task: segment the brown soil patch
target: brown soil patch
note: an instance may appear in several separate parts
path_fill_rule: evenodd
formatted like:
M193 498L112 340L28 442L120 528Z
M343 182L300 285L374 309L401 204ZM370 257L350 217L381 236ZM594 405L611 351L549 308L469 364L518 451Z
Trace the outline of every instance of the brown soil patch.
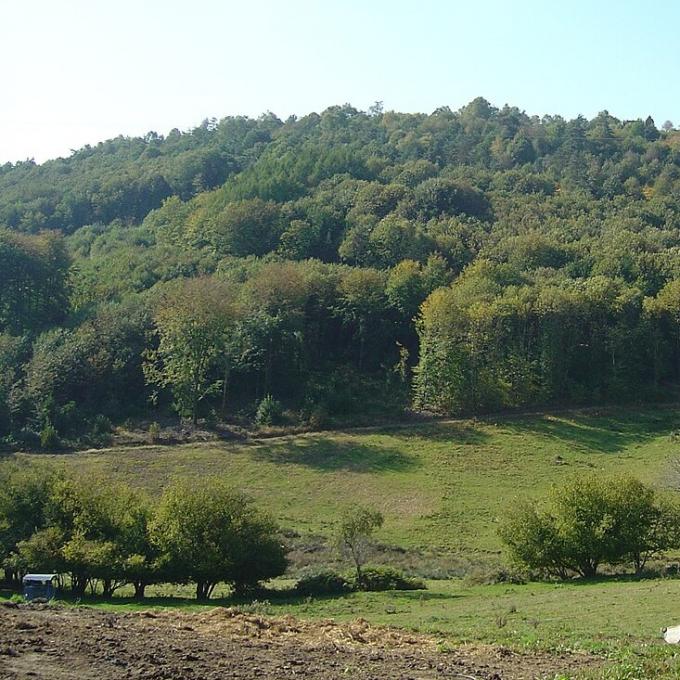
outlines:
M437 639L393 629L374 627L361 619L345 625L329 621L301 621L291 617L261 617L223 608L201 613L185 613L174 610L115 614L90 609L40 606L0 607L0 680L108 680L127 679L160 680L242 680L296 678L323 680L351 677L355 680L424 680L466 678L476 680L530 680L536 678L551 678L558 673L596 667L600 661L594 656L572 654L518 654L504 648L487 645L462 646L444 653L437 651Z

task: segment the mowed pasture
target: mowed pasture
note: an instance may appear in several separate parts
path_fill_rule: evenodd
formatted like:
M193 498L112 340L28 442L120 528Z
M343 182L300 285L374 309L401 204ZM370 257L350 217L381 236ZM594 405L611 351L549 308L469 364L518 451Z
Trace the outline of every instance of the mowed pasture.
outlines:
M441 422L379 430L336 431L235 442L214 442L167 446L152 446L57 454L17 454L21 457L50 460L78 473L99 476L104 482L125 483L157 495L169 481L180 476L196 479L218 474L254 498L259 506L269 511L285 530L330 539L341 510L353 503L371 504L382 511L386 521L377 538L382 543L411 550L447 554L478 562L502 560L501 546L497 533L498 521L521 499L541 497L552 485L581 473L630 474L669 492L680 485L680 409L661 405L642 409L616 409Z

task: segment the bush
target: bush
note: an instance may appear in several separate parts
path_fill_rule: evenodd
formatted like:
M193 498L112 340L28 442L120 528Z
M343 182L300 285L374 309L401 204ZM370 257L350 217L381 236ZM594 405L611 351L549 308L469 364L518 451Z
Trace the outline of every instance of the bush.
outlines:
M109 418L102 414L97 414L92 420L90 431L90 438L96 443L102 445L110 443L112 438L111 435L113 428L113 426Z
M154 444L160 441L161 432L161 428L158 422L154 421L149 425L148 430L149 439L152 444Z
M361 574L362 578L358 588L364 591L375 592L393 590L417 590L426 589L426 585L423 581L405 576L402 572L391 567L383 566L381 567L365 567Z
M309 596L328 595L337 595L346 593L352 591L352 584L345 577L330 570L326 570L301 578L297 583L295 587L296 591L301 595Z
M347 508L343 514L340 524L337 530L337 543L342 553L352 559L356 572L356 578L357 588L362 582L362 568L366 561L367 556L372 543L372 537L375 531L382 526L384 519L380 512L372 508L357 506Z
M43 428L40 433L40 445L43 450L52 450L58 448L60 445L60 440L56 428L52 425L48 423Z
M308 425L314 429L323 429L330 424L330 417L327 409L322 403L312 408L308 418Z
M586 577L595 577L599 566L633 563L637 574L641 572L650 557L680 545L680 509L658 500L653 489L632 478L606 479L590 476L576 479L564 486L553 490L547 507L543 508L530 504L522 506L512 514L498 532L516 561L529 569L564 578L573 573Z
M356 370L349 366L327 373L315 373L306 383L303 409L310 421L314 418L321 420L321 427L328 424L330 418L349 417L355 420L366 421L376 417L393 416L402 413L408 401L402 390L396 387L392 381L386 381L382 375L378 378Z
M283 411L281 403L270 395L267 395L260 403L257 409L255 419L258 426L268 426L275 425L281 422Z

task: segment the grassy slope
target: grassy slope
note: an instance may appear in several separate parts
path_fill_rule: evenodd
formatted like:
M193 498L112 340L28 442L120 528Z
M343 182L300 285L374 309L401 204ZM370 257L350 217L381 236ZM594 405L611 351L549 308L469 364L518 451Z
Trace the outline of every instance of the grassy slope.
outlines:
M338 512L352 499L376 504L386 512L383 541L406 546L457 552L494 559L500 548L496 533L497 520L515 499L542 494L552 484L584 470L633 474L662 488L673 484L677 473L673 461L680 456L680 439L672 434L680 429L680 411L669 408L629 410L434 424L392 431L317 434L242 444L205 444L163 448L123 449L49 456L69 467L125 481L156 493L175 475L224 474L267 506L285 527L329 535ZM673 648L660 643L660 627L680 623L680 580L646 580L606 579L589 583L472 586L460 580L430 582L428 592L354 594L339 598L307 600L274 600L265 606L266 613L290 613L304 617L365 618L372 622L443 634L450 641L468 640L547 647L558 651L562 646L604 651L614 663L602 676L612 680L643 677L680 678L680 661ZM141 605L123 599L98 606L146 607L155 605L199 607L193 600L150 599ZM163 586L163 593L189 597L187 587Z
M680 410L667 408L641 410L620 410L599 414L587 413L431 424L393 431L324 433L245 443L213 443L127 449L49 456L69 467L137 485L157 494L175 475L198 478L212 474L226 475L236 486L251 494L287 528L328 535L342 507L354 501L372 504L384 511L386 522L379 539L406 547L447 551L484 558L498 553L500 547L496 532L498 519L516 500L542 494L552 484L582 471L628 472L663 487L674 477L673 459L680 456L680 440L670 435L680 428Z

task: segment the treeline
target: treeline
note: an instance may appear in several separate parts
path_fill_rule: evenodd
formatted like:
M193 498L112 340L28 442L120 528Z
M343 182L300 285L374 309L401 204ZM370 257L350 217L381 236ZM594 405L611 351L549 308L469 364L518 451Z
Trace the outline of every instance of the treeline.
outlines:
M184 418L253 419L266 398L265 419L321 425L355 417L399 414L406 406L455 413L553 403L581 403L663 397L680 381L680 133L669 124L659 131L652 121L621 121L604 112L593 119L532 118L515 108L496 109L480 98L457 112L442 108L428 116L338 107L283 123L272 116L207 123L191 132L109 142L42 165L5 166L0 175L0 322L0 436L12 446L34 446L84 431L106 432L111 423L147 412L151 399L162 413L172 405ZM132 200L137 174L162 177L167 187L147 200ZM100 198L68 218L61 203L85 195Z
M655 297L645 297L639 287L605 275L574 279L552 269L522 274L505 266L481 261L468 269L452 286L438 290L424 303L419 324L421 347L415 383L415 403L447 413L508 408L547 403L596 403L605 400L654 398L663 383L680 383L680 280L669 281Z
M298 416L323 426L328 417L356 413L358 393L371 398L362 407L368 415L373 408L398 410L409 396L408 343L413 341L409 319L401 308L418 309L401 280L401 270L392 273L311 262L252 262L215 275L167 282L146 295L100 306L96 314L75 326L44 331L36 337L3 335L0 350L3 372L0 424L7 441L28 447L39 445L38 436L48 426L70 439L85 430L105 426L105 419L133 417L150 408L149 397L166 407L172 403L183 418L226 417L245 404L258 403L270 393L296 407ZM433 259L430 267L416 273L424 287L435 287L439 261ZM394 342L401 337L401 349Z
M144 598L146 586L157 583L195 584L197 599L208 599L218 583L228 583L237 594L253 591L261 582L283 574L287 566L285 549L272 520L257 510L248 499L218 479L205 480L198 486L185 481L170 485L156 503L127 487L112 486L108 481L67 476L49 467L5 464L0 469L0 561L8 581L18 583L26 572L67 574L71 592L78 597L99 587L104 597L109 597L124 585L133 585L136 598Z

